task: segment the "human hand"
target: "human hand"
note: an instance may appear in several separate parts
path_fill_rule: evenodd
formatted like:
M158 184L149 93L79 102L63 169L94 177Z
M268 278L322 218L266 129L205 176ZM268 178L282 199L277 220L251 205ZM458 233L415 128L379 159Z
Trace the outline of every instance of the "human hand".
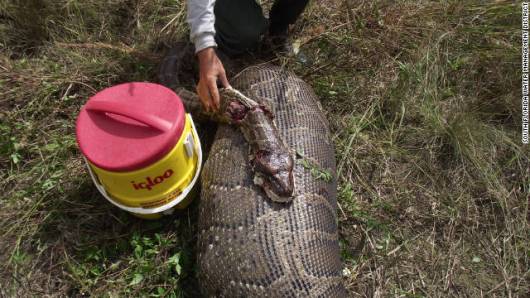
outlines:
M224 67L222 63L217 56L213 48L207 48L197 53L199 61L200 73L200 78L196 90L204 109L208 112L217 111L220 106L220 98L217 86L217 80L219 79L225 88L230 86L227 79Z

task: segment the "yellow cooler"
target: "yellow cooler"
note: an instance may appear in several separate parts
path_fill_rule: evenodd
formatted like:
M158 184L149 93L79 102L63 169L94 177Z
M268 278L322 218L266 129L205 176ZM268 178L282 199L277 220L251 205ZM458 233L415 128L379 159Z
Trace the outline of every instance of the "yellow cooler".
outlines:
M116 206L143 218L157 218L164 214L170 214L176 208L185 208L190 202L188 196L198 178L202 162L202 154L200 142L191 116L186 113L179 97L172 90L157 84L136 82L118 85L104 90L91 97L79 114L76 126L77 141L86 161L88 169L96 187L107 200Z

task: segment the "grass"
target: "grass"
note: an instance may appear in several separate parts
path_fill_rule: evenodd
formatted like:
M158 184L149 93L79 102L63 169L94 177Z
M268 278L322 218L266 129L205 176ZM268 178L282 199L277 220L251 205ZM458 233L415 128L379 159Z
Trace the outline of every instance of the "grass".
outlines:
M352 297L411 297L484 296L521 297L530 292L528 202L530 192L529 149L520 143L520 6L509 1L377 1L348 0L313 2L293 29L295 39L306 58L279 56L275 61L294 71L314 87L332 124L338 161L340 234L346 284ZM103 202L91 184L75 142L74 123L78 110L90 95L103 88L123 81L155 81L157 62L164 46L187 35L183 1L158 0L66 1L0 0L0 189L4 189L0 197L0 296L121 296L192 297L198 294L194 275L195 205L178 215L154 222L141 221Z

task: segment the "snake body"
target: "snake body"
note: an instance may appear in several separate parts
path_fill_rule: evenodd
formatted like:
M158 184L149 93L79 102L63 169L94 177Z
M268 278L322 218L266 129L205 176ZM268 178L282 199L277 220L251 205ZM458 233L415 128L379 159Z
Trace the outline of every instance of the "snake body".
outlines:
M295 154L293 175L294 181L293 200L288 203L280 203L270 200L261 188L254 184L254 173L249 159L250 147L239 128L221 123L201 174L202 189L199 207L198 234L198 278L206 296L211 297L346 297L346 293L342 281L342 267L339 250L336 208L336 181L334 176L324 180L318 172L334 173L336 164L328 124L319 105L317 97L308 85L292 73L271 65L248 67L231 81L233 87L241 91L247 96L266 106L273 112L275 125L286 144Z

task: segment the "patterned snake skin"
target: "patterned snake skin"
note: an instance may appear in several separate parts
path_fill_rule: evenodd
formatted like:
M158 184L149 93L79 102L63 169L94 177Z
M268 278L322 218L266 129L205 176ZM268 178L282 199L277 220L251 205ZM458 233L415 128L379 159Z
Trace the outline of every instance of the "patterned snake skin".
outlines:
M253 181L254 174L249 163L249 147L238 128L227 125L220 125L202 173L202 191L199 205L198 266L198 279L207 297L347 297L341 278L342 267L339 251L336 205L336 181L315 176L315 167L335 174L335 158L327 121L323 115L316 96L308 85L291 73L270 65L247 68L230 81L233 87L270 108L275 117L274 121L289 148L297 153L294 167L294 200L290 203L276 203L267 198L263 192Z

